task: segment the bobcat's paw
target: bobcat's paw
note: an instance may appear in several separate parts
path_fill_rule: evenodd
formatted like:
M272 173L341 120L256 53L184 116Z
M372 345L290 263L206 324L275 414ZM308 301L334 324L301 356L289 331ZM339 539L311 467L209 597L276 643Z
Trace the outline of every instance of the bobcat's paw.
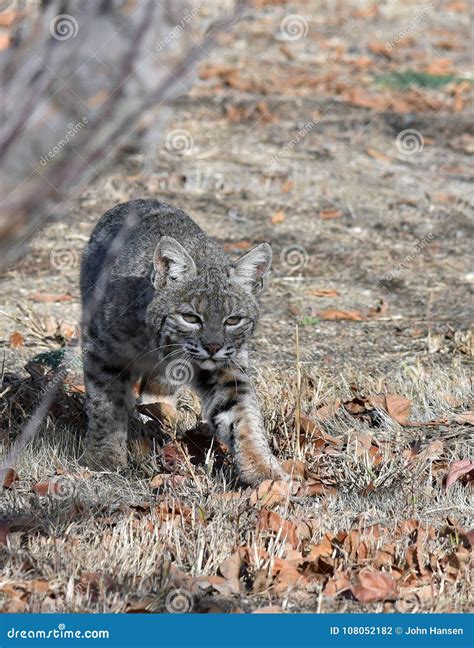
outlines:
M290 482L292 477L282 468L276 459L272 457L272 459L265 465L260 464L254 465L240 466L239 476L241 481L247 485L255 487L262 483L264 480L283 481Z
M125 468L127 465L127 453L126 448L120 445L106 446L90 446L86 447L83 457L81 459L81 463L86 464L90 469L101 470L116 471Z

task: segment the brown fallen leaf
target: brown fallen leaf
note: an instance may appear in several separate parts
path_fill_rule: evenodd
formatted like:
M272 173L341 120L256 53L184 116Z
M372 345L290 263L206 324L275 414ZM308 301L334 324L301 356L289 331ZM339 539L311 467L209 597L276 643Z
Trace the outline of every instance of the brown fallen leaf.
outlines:
M227 579L221 576L215 575L211 575L207 576L196 577L195 582L198 587L205 590L212 588L224 596L228 596L240 593L241 588L241 584L238 578Z
M164 484L168 477L168 475L166 474L157 474L151 479L150 483L150 487L152 490L161 488Z
M355 457L360 457L366 455L371 459L374 465L378 465L383 460L383 456L376 441L371 434L358 432L353 432L350 436L347 447L347 451L354 453Z
M4 522L0 522L0 545L6 545L8 536L11 532L11 530L9 526L5 523Z
M77 335L78 331L77 327L76 327L65 322L61 322L58 327L58 330L57 334L62 336L67 339L72 337L75 335Z
M299 420L301 436L302 437L300 441L302 445L311 445L311 447L319 451L323 450L328 446L332 446L335 448L342 445L342 440L331 435L321 429L319 422L305 415L300 415Z
M314 522L311 518L305 519L300 519L295 517L290 519L285 519L277 513L264 508L259 511L258 520L258 530L269 530L280 535L281 539L286 540L287 543L296 548L302 541L307 540L311 537Z
M36 302L57 302L70 301L74 298L69 294L63 294L41 293L37 292L30 295L28 298Z
M333 577L329 579L324 588L323 594L330 597L335 597L343 592L351 589L351 585L350 580L348 576L345 572L337 572Z
M420 523L417 519L409 518L411 519L402 520L396 525L395 534L396 537L402 536L411 536L419 529Z
M467 411L460 414L455 415L454 419L457 423L470 425L474 425L474 410L469 410L471 411Z
M22 347L24 346L25 338L20 332L16 331L10 335L9 340L9 344L10 348L17 348Z
M100 571L95 572L86 572L82 573L76 588L79 593L88 593L91 598L96 599L98 596L100 588L106 591L112 589L116 583L111 576Z
M241 107L231 104L227 104L225 107L226 115L231 123L237 123L245 121L248 114L248 111Z
M317 544L312 546L310 550L310 553L306 556L306 560L310 562L316 560L320 557L327 557L331 556L334 550L329 534L325 534L321 541Z
M444 442L440 439L436 439L430 442L422 451L415 455L415 459L419 461L431 460L440 458L444 450Z
M4 596L1 598L7 598L6 602L2 604L2 613L20 613L26 611L28 603L28 597L24 590L16 586L16 583L5 583L0 585L0 591Z
M137 601L131 601L127 602L125 613L128 614L144 614L151 613L151 608L155 602L155 598L150 597L149 598L141 599Z
M439 58L430 61L429 65L425 68L424 73L432 75L444 75L454 73L455 71L452 60L445 58Z
M343 214L342 210L338 209L327 209L320 211L319 215L321 219L326 220L338 218L342 216Z
M380 571L371 571L367 569L362 569L356 577L355 581L352 585L351 590L356 599L360 602L366 603L378 601L391 600L396 599L397 593L397 584L394 578L390 575Z
M290 589L292 590L297 587L301 588L307 585L309 581L307 577L299 571L297 565L292 561L280 558L274 558L273 563L272 572L275 578L273 589L276 594L282 594Z
M15 470L11 468L7 468L6 470L0 470L0 477L2 480L2 488L9 489L13 487L15 483L19 482L19 477Z
M343 100L357 106L379 110L383 110L385 101L383 96L370 94L358 87L349 87L341 96Z
M446 489L452 486L457 481L461 480L469 482L474 480L474 460L470 459L466 459L462 460L456 461L450 465L446 480Z
M50 587L49 581L45 579L37 578L39 579L34 579L25 581L25 587L31 592L40 593L44 593L48 591Z
M304 497L334 495L338 492L335 486L325 483L317 479L309 478L304 483L300 485L295 495L299 497Z
M366 153L373 158L379 161L386 163L392 163L394 158L382 152L372 148L366 148Z
M335 402L329 403L318 408L315 413L315 417L320 421L326 421L332 419L336 415L340 408L341 404L341 400L336 400Z
M390 567L394 562L396 549L394 544L389 543L384 545L378 550L377 550L373 559L372 565L377 569L384 567Z
M317 297L327 298L338 297L340 294L337 290L333 289L312 289L309 294L312 296Z
M280 210L281 211L276 212L271 218L271 223L274 224L278 224L284 222L285 218L285 216L284 212Z
M239 551L235 551L230 557L225 560L219 565L219 569L223 577L227 579L239 578L241 563L242 565L241 555Z
M369 414L374 409L379 409L385 411L390 417L401 425L411 425L408 421L411 409L411 401L404 397L394 394L377 394L366 397L355 397L350 401L345 401L343 404L346 411L356 416L363 416Z
M43 496L54 494L65 496L73 492L73 482L65 481L62 478L58 477L44 482L39 482L33 485L33 491L37 493L38 495ZM73 479L75 475L73 473L64 476L67 478Z
M380 56L389 60L391 59L390 51L387 47L386 42L374 41L368 42L368 47L369 51L378 56Z
M174 524L190 524L195 520L201 523L205 522L203 510L198 507L198 509L195 514L192 508L187 505L173 499L172 501L164 501L155 506L153 510L155 514L160 522L171 522ZM149 530L154 530L155 526L152 522Z
M50 488L55 488L53 487L52 482L46 481L48 482L40 482L33 485L33 491L37 493L38 495L43 496L44 496L50 493Z
M385 395L387 411L391 418L393 419L401 425L406 425L411 409L411 400L395 394L387 394Z
M297 480L304 480L306 471L306 466L303 461L294 459L295 460L286 460L281 463L281 466L286 473L291 476L292 479Z
M264 506L268 506L285 501L291 493L291 487L289 483L281 480L275 480L277 481L266 479L250 494L250 503L254 506L258 504Z
M352 415L357 416L364 414L368 411L368 406L367 399L359 397L355 397L349 401L345 401L343 404L344 409Z
M358 311L350 311L334 309L326 309L316 314L323 320L343 320L362 321L367 319L363 314Z
M163 463L166 468L174 469L175 468L183 468L187 465L184 457L183 452L177 442L170 442L162 447Z

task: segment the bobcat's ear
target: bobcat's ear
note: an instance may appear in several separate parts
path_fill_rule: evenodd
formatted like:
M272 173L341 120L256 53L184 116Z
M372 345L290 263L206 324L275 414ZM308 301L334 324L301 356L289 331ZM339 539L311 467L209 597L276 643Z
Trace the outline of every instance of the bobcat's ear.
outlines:
M169 281L181 281L196 274L196 269L194 261L185 249L176 239L167 236L163 236L158 243L154 251L153 260L154 271L152 280L155 288L162 287Z
M272 261L272 251L270 245L266 243L261 243L244 255L235 263L234 270L234 278L240 283L250 288L255 292L259 292L263 286L263 278L269 269Z

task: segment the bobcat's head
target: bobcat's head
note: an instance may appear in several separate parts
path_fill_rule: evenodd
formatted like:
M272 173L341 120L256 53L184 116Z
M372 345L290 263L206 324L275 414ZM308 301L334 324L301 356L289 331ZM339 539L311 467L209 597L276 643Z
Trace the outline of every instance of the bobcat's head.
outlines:
M156 291L156 299L159 303L161 339L171 352L185 352L187 358L195 362L204 369L212 369L216 364L239 358L245 351L246 344L253 333L258 319L258 295L263 286L263 279L271 264L272 254L270 246L265 243L258 245L235 262L222 263L222 259L209 258L197 269L194 259L175 238L165 236L161 238L155 250L153 262L154 268L153 281Z

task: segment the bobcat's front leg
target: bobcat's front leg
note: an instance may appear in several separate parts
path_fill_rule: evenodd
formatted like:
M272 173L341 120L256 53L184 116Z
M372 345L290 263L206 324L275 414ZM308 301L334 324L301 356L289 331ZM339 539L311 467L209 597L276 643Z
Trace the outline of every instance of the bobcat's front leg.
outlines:
M92 468L106 468L111 470L127 466L127 433L130 408L133 402L132 389L132 376L128 370L122 370L112 366L101 358L94 350L84 350L84 373L86 392L87 434L86 432L84 462Z
M242 481L253 486L265 479L287 479L288 476L281 467L271 451L266 437L261 413L254 388L247 375L237 368L224 368L214 372L202 371L196 374L196 388L201 395L203 402L203 413L211 428L218 438L228 446L235 460Z

